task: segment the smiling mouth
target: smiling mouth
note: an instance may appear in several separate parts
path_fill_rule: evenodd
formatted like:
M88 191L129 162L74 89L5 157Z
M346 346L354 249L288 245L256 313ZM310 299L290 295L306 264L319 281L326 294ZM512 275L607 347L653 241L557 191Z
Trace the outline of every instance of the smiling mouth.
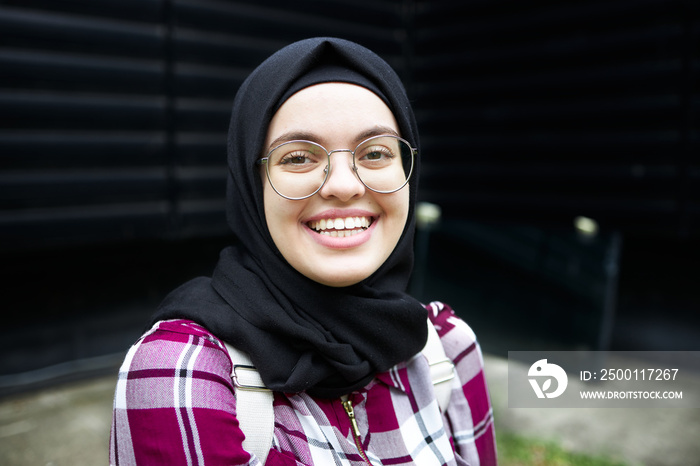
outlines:
M347 237L355 235L369 228L373 221L373 217L347 217L345 218L331 218L308 222L307 226L318 234L334 237Z

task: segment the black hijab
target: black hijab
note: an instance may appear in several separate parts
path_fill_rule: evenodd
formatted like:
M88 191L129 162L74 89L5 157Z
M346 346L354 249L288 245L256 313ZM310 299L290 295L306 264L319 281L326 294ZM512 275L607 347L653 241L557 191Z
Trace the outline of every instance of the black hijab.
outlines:
M402 136L417 148L419 143L414 116L404 88L396 74L387 63L371 51L354 43L334 38L315 38L294 43L273 54L256 69L241 86L234 101L228 139L228 161L227 208L228 222L240 243L224 249L211 279L202 277L190 281L168 295L155 314L153 321L175 318L187 318L200 323L220 338L248 353L269 389L290 393L306 391L315 396L335 397L363 387L378 373L410 358L422 349L427 337L427 313L421 304L405 293L413 263L414 213L418 175L415 170L409 184L410 204L407 224L393 253L375 273L356 285L338 288L324 286L305 277L288 264L279 252L268 231L264 213L262 180L255 162L261 155L269 122L276 111L287 98L300 89L323 82L349 82L368 88L385 101L395 116Z

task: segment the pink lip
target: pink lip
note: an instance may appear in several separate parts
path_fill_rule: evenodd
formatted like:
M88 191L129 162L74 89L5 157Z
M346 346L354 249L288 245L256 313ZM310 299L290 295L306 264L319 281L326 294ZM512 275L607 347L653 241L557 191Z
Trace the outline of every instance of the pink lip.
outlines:
M379 221L379 217L375 214L371 212L357 209L331 209L308 218L302 224L307 232L315 242L325 247L333 249L347 249L359 246L368 241L371 237L372 233ZM371 224L366 230L349 237L335 237L319 234L307 225L309 222L323 219L334 218L346 218L349 217L371 217L373 220Z

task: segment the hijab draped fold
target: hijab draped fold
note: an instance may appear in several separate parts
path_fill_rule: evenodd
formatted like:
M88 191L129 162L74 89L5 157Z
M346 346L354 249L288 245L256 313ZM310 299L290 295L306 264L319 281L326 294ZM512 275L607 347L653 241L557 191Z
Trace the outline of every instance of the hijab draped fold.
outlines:
M325 286L306 278L287 263L276 247L267 228L264 211L262 178L255 161L262 156L268 125L276 110L296 91L321 82L348 82L368 88L384 100L395 116L402 136L415 147L419 146L415 119L402 83L388 64L374 53L352 42L333 38L314 38L291 44L269 57L243 83L234 100L228 140L227 218L239 242L223 250L212 277L200 277L186 283L168 295L155 313L153 321L176 318L185 318L200 323L219 338L248 353L268 388L287 393L306 391L318 397L336 397L365 386L376 374L410 358L421 350L427 338L426 311L420 303L405 293L413 263L413 237L418 161L409 185L410 205L407 224L393 253L375 273L356 285L337 288Z

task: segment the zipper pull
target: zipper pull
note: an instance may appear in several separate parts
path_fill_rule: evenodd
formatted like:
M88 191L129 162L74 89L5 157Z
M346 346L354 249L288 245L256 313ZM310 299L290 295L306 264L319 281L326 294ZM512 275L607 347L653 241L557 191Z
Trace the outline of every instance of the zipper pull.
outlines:
M353 432L356 438L360 438L360 431L356 420L352 403L349 399L342 400L342 404L351 422Z
M372 464L367 455L362 445L360 431L356 420L353 406L347 395L341 396L341 401L344 408L349 419L350 419L355 443L359 453L363 459L368 465Z

